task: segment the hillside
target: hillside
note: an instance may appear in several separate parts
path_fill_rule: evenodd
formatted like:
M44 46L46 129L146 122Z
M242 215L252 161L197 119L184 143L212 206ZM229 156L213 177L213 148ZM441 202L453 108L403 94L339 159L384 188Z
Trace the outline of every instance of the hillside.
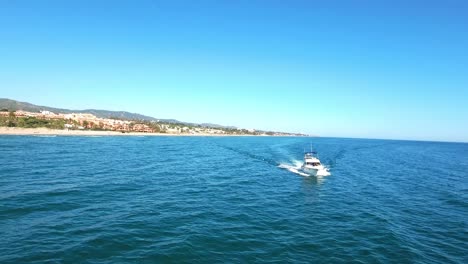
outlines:
M10 99L4 98L0 98L0 110L5 109L10 111L14 111L21 110L31 112L50 111L50 112L67 114L68 113L87 113L92 114L100 118L111 118L127 120L160 121L166 123L198 125L193 123L184 122L173 119L160 119L140 114L123 111L114 111L93 109L77 110L66 109L50 107L46 106L35 105L27 102L22 102ZM225 126L214 124L200 124L201 126L221 128L236 128L231 126Z
M30 103L13 100L4 98L0 98L0 112L11 111L16 111L20 110L28 112L38 113L42 111L49 111L57 114L80 113L90 113L98 118L109 119L116 119L146 123L146 126L154 126L154 121L158 121L158 130L163 129L168 131L173 130L179 133L198 133L202 130L210 130L212 134L214 130L225 134L266 135L286 135L305 136L304 134L296 133L272 132L273 131L252 130L242 129L231 126L224 126L216 124L206 123L196 124L198 123L183 122L173 119L159 119L152 117L143 115L136 113L132 113L124 111L116 111L89 109L81 110L74 110L66 109L35 105ZM18 118L18 120L11 120L7 117L3 117L4 126L12 126L26 127L30 125L33 127L40 125L44 122L43 120ZM46 124L51 127L64 127L64 122L59 122L56 124ZM95 120L89 120L92 124ZM36 122L33 124L28 124L31 122ZM21 122L27 122L24 124Z
M113 118L133 120L158 121L156 118L135 113L132 113L124 111L113 111L92 109L78 110L74 110L66 109L35 105L30 103L13 100L4 98L0 98L0 109L6 109L10 111L15 111L20 110L32 112L49 111L56 113L70 113L75 112L92 114L98 117L103 118ZM177 122L177 120L173 120L173 122Z

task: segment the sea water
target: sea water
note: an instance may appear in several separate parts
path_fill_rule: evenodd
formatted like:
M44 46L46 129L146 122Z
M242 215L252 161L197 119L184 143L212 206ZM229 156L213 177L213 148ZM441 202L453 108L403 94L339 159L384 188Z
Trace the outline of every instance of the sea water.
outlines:
M386 263L467 263L468 179L468 144L404 141L322 138L264 137L83 137L59 136L50 138L26 136L0 136L0 263L218 263L222 262L331 263L337 262ZM324 177L307 177L290 169L300 166L304 148L308 148L311 143L331 175Z

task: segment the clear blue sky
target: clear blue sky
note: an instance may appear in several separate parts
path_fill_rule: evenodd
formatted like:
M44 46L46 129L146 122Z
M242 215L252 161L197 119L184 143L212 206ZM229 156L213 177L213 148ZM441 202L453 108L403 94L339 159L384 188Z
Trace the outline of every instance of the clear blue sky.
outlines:
M76 109L95 108L136 112L160 118L175 118L183 121L216 123L243 127L309 133L326 136L468 141L468 2L464 1L168 1L0 1L0 96L42 105Z

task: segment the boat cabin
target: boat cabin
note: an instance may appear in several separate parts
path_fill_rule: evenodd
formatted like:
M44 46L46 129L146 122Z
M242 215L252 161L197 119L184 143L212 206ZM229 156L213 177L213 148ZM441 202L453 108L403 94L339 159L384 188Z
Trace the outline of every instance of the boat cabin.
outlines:
M306 152L304 156L304 159L305 165L314 166L320 166L321 164L319 160L316 156L317 153L315 152Z

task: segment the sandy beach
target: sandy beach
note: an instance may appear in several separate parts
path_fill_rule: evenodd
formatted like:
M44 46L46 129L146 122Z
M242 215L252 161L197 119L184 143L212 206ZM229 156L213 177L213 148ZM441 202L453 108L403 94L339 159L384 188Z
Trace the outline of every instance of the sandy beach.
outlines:
M43 135L45 136L49 135L70 136L253 136L251 135L234 135L212 134L186 134L156 133L130 132L123 133L116 131L104 131L82 130L65 130L42 128L29 128L7 127L0 127L0 135L35 135L39 136Z

